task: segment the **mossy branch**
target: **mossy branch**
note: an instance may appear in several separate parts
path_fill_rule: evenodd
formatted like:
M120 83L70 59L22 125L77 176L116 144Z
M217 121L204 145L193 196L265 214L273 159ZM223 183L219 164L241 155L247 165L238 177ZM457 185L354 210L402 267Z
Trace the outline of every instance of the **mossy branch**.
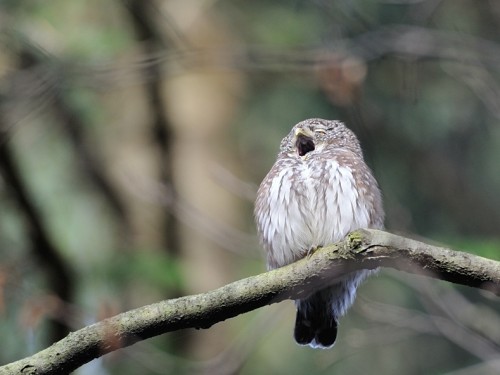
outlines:
M266 305L284 300L301 298L318 288L333 281L340 276L357 269L372 269L378 267L386 267L445 280L455 283L488 290L500 296L500 262L494 261L470 254L434 246L377 230L360 230L350 234L344 241L317 250L309 257L282 268L237 281L210 292L160 302L125 312L74 332L49 347L27 358L0 367L0 374L63 374L68 373L97 357L142 340L165 333L186 328L207 328L216 323Z

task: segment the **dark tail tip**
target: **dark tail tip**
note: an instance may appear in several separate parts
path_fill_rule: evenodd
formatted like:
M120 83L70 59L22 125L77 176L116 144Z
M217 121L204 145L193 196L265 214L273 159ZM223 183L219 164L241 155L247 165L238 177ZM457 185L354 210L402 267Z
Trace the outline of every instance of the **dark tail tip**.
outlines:
M314 348L324 348L322 349L330 348L334 345L337 335L337 324L336 320L331 318L319 317L319 319L306 319L299 309L297 312L294 334L295 341L300 345L308 345Z

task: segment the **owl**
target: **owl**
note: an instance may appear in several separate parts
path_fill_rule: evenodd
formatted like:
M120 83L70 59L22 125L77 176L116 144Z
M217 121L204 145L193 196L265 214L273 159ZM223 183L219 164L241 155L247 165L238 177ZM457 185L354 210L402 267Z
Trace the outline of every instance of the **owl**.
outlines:
M378 185L369 167L365 164L360 144L355 134L340 121L317 119L308 119L295 125L287 136L282 140L277 160L259 187L255 207L255 219L260 240L267 253L267 266L272 269L286 265L304 257L320 247L340 241L351 231L361 228L383 228L384 214L381 195ZM357 287L373 271L359 270L337 278L332 277L332 283L304 298L295 301L297 312L294 333L296 343L316 348L331 348L336 341L338 320L353 303Z

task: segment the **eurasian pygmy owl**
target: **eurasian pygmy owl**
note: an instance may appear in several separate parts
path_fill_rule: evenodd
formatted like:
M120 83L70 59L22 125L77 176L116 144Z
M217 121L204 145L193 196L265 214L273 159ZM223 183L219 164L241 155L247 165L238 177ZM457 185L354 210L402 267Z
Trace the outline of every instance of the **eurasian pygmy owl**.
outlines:
M316 248L340 241L351 231L361 228L383 228L384 215L380 190L376 181L364 160L358 138L342 122L319 119L309 119L296 124L287 136L282 140L277 160L259 187L255 208L255 216L260 240L267 252L268 269L280 267L304 257ZM353 303L357 287L372 271L362 270L347 274L330 285L296 302L297 312L294 337L298 344L319 348L333 347L337 334L338 320Z

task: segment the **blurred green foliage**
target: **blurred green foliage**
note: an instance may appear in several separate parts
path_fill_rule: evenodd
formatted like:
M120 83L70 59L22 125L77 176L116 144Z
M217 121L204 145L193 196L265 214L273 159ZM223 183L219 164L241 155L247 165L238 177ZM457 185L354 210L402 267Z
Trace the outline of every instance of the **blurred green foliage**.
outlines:
M35 254L30 225L4 177L0 182L0 332L9 343L0 353L0 363L13 361L49 345L51 326L46 322L63 320L71 330L142 304L195 292L264 270L251 219L251 202L241 185L254 189L272 164L280 141L294 123L309 117L335 118L346 122L358 135L383 192L389 230L425 237L448 246L500 261L500 122L499 38L500 6L494 1L346 1L150 1L149 25L157 29L158 40L146 42L132 21L131 1L49 1L0 1L0 96L1 100L0 145L10 145L16 166L57 250L70 271L73 287L72 298L60 313L45 265ZM500 349L499 301L489 295L435 281L427 285L419 278L384 271L362 286L355 308L342 321L338 343L332 351L316 351L296 346L291 337L294 310L291 302L268 307L217 325L207 332L185 331L152 340L84 366L80 374L232 373L341 374L497 374ZM219 202L193 167L177 168L174 181L161 181L161 170L169 169L151 129L156 111L167 114L174 133L173 150L193 147L193 152L214 146L211 159L242 180L230 189L239 201ZM230 126L188 143L187 118L176 114L180 106L193 113L212 110L217 106L172 102L183 93L171 91L169 84L193 72L194 93L206 91L215 95L231 86ZM200 193L173 210L166 201L165 185L179 186L186 175L207 191L201 200L217 204L221 216L227 211L237 212L229 229L215 228L221 217L206 217L202 224L186 214ZM201 234L202 241L193 248L170 249L165 246L161 215L172 210L181 217L178 231L184 240ZM165 103L158 104L150 93L154 67L159 67ZM97 165L119 201L113 207L95 177ZM80 139L72 140L72 118L79 118ZM201 74L225 82L222 89L198 78ZM242 83L239 91L225 81L234 76ZM40 53L42 61L29 62L28 52ZM189 191L183 184L178 195L185 199ZM142 180L129 170L146 171ZM92 157L84 157L80 149L86 149ZM219 244L223 238L231 252ZM223 346L218 355L209 351ZM192 288L191 280L202 280Z

